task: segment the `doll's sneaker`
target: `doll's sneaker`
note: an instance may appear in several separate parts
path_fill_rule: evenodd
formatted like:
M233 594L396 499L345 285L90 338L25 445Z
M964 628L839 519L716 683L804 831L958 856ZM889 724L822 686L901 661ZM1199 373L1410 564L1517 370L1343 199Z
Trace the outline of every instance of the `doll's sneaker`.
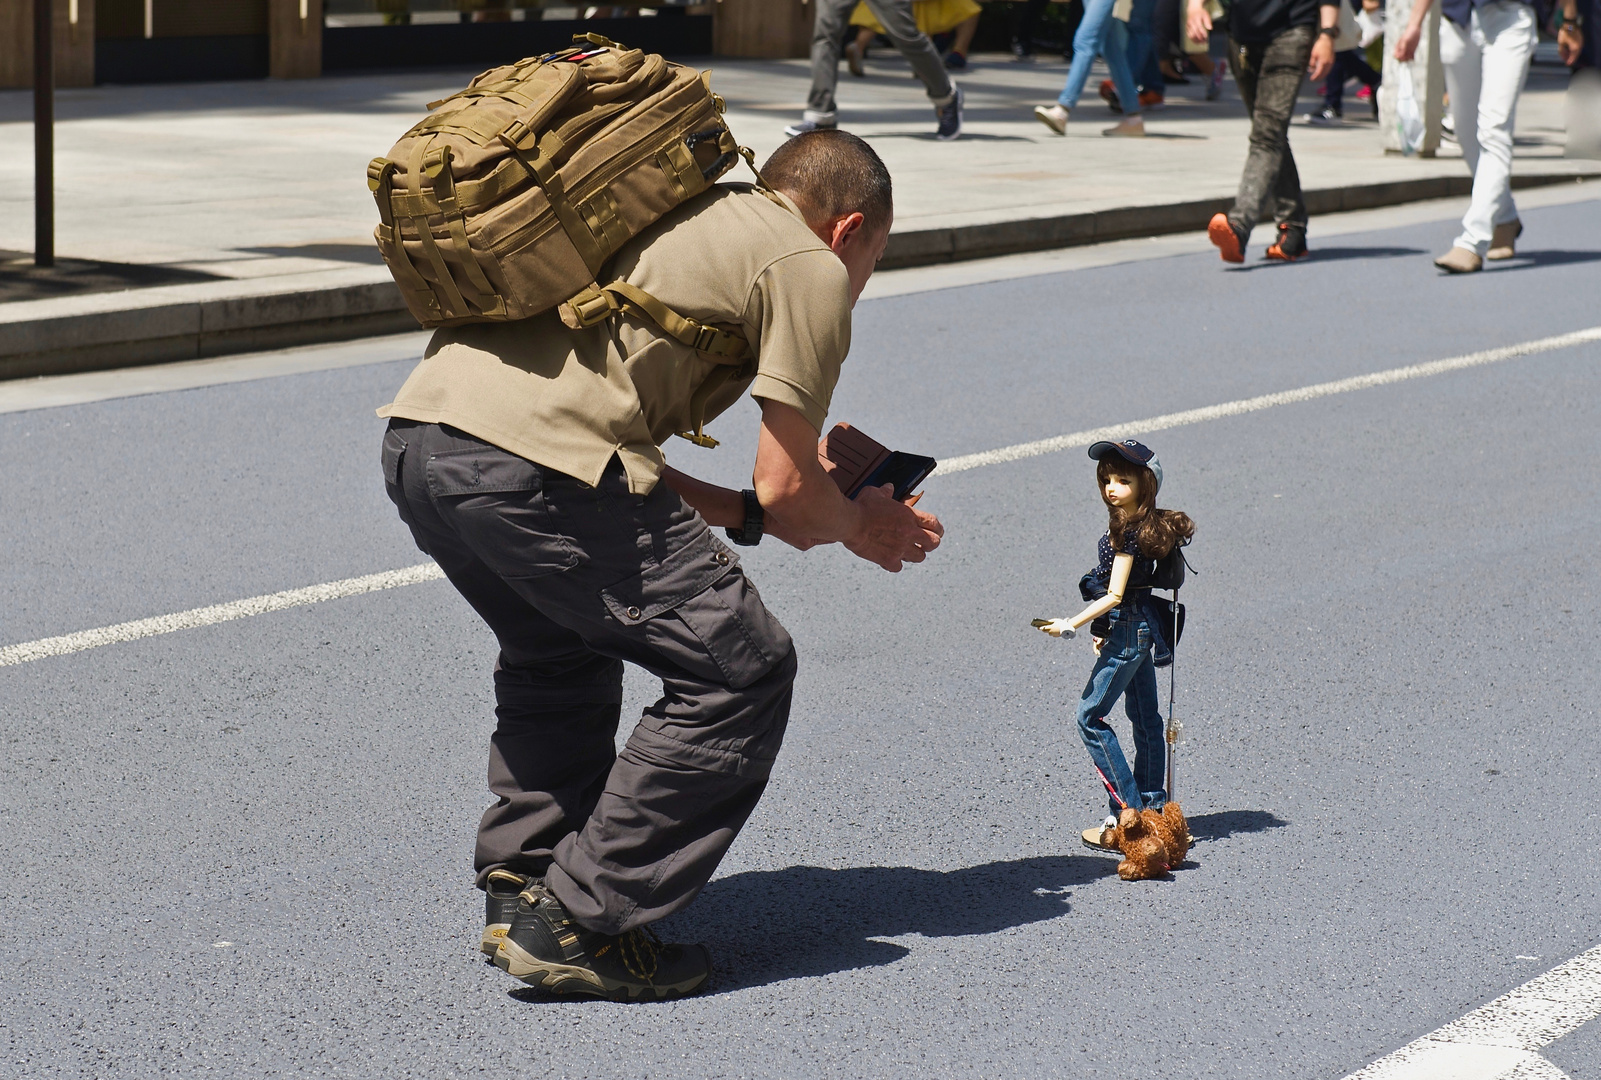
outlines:
M1225 213L1214 214L1209 223L1208 230L1209 239L1219 249L1222 260L1231 263L1243 263L1245 243L1244 238L1239 235Z
M556 995L607 998L618 1001L659 1000L684 996L702 988L710 976L710 955L702 945L665 944L646 926L614 936L589 930L574 922L566 908L539 883L530 883L522 892L510 926L494 957L495 965L526 984Z
M1101 825L1085 830L1081 833L1081 839L1084 846L1093 850L1103 852L1121 853L1117 847L1110 842L1110 838L1117 825L1117 819L1109 815Z
M528 877L503 869L498 869L490 872L485 887L485 927L481 938L480 949L485 955L492 958L497 951L500 943L507 933L521 893L528 883Z
M1290 262L1305 258L1309 253L1306 242L1306 234L1304 226L1285 223L1278 226L1278 239L1265 251L1265 257L1271 260Z

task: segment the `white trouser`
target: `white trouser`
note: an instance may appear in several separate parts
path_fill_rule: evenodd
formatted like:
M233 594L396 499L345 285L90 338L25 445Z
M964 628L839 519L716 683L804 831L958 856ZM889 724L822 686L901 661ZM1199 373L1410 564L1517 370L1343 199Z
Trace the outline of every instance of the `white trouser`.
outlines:
M1532 6L1519 0L1496 0L1472 10L1470 24L1465 29L1444 18L1440 24L1440 50L1456 135L1473 178L1471 205L1463 220L1463 232L1453 243L1484 257L1495 226L1518 219L1510 187L1515 109L1537 42L1536 18Z

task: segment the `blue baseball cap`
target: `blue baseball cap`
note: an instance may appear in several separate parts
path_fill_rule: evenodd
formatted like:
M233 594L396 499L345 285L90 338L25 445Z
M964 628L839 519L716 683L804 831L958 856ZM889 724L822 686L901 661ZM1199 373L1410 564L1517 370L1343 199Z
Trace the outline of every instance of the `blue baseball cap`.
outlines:
M1099 441L1088 447L1088 456L1098 461L1114 454L1133 464L1144 466L1153 472L1158 493L1163 481L1162 467L1154 451L1136 440L1129 439L1119 442Z

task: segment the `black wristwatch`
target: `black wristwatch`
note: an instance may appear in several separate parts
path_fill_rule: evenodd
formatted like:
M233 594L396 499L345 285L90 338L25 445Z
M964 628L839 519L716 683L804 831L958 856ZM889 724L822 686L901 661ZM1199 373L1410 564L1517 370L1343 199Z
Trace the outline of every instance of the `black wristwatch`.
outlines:
M727 536L738 546L756 546L763 537L764 513L754 490L746 489L741 492L744 505L744 522L740 529L729 528L725 529Z
M1321 27L1318 33L1336 40L1340 35L1340 29L1336 26L1332 27Z

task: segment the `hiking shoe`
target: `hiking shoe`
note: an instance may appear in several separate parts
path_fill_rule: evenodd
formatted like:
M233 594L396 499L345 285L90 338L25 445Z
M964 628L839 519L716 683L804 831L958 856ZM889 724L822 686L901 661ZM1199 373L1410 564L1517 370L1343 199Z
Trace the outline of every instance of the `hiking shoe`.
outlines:
M1309 254L1305 237L1305 226L1286 223L1278 225L1278 239L1265 251L1265 257L1274 260L1290 262L1304 258Z
M864 59L863 52L857 42L853 41L846 45L844 50L848 68L851 75L858 78L865 77Z
M1521 234L1523 228L1519 219L1514 221L1494 226L1491 240L1485 259L1495 261L1515 258L1515 241Z
M1066 127L1070 117L1070 111L1058 103L1048 107L1042 106L1036 106L1033 111L1036 118L1059 135L1065 135Z
M1117 853L1121 853L1119 848L1109 842L1109 834L1116 828L1117 818L1108 816L1101 825L1081 831L1081 839L1084 846L1096 851Z
M969 65L966 57L963 53L952 50L944 58L944 65L947 70L958 71L966 71Z
M1474 252L1465 248L1453 246L1449 251L1433 261L1435 265L1450 274L1459 274L1481 271L1483 259Z
M1219 248L1222 260L1231 263L1243 263L1244 257L1245 239L1237 232L1225 213L1214 214L1208 226L1208 236L1212 243Z
M490 872L485 887L485 928L481 937L480 950L488 956L493 957L507 932L521 892L528 884L528 877L503 869L498 869Z
M1340 112L1327 106L1305 116L1305 123L1314 126L1338 126L1342 124L1342 116Z
M820 130L832 130L836 128L836 123L810 120L804 119L786 127L783 131L787 137L793 137L813 131Z
M525 983L557 995L599 997L620 1001L665 999L687 995L700 989L710 976L710 956L702 945L664 944L647 926L615 936L589 931L573 921L563 905L540 884L530 883L522 893L509 930L494 956L495 965Z
M936 137L939 141L951 141L957 139L961 132L964 95L960 87L953 87L954 93L951 101L944 105L934 107L938 123Z

